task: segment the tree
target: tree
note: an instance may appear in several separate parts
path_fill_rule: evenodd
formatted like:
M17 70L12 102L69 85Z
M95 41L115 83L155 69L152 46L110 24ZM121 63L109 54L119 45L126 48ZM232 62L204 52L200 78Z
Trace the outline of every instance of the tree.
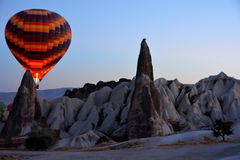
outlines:
M215 119L215 124L214 124L212 129L213 133L213 134L216 138L221 137L222 137L222 140L225 141L225 137L226 135L228 136L232 134L233 134L233 130L232 128L233 122L227 121L229 122L224 122L220 119L216 120Z
M37 124L33 124L31 130L33 130L29 133L25 142L25 147L29 150L46 150L52 146L56 141L58 139L58 135L56 135L56 132L52 130L52 129L48 127L42 128L43 127Z
M4 118L4 112L6 107L4 103L5 102L0 101L0 120L1 122Z

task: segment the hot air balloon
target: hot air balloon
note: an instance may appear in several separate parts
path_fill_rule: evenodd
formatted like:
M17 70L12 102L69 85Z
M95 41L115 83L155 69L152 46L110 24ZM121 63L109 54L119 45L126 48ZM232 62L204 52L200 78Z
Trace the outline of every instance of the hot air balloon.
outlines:
M12 53L25 70L29 70L32 74L37 86L43 78L57 63L63 56L67 50L70 44L71 40L71 29L67 21L63 17L56 13L48 10L38 9L29 9L17 13L10 18L6 26L5 31L5 36L7 44Z

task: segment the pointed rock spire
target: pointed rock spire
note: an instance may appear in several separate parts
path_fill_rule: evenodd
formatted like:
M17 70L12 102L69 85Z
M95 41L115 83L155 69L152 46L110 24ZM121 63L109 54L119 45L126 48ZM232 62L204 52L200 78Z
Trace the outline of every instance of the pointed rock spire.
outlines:
M227 74L223 73L225 72L220 72L217 76L217 78L228 78Z
M152 80L154 79L153 74L153 69L151 57L150 51L148 46L146 42L146 39L144 38L141 43L141 47L140 52L138 59L137 71L137 75L136 76L138 77L143 74L146 75Z
M31 71L26 71L22 79L21 84L19 88L13 103L13 108L9 115L5 128L4 127L3 134L7 137L5 138L9 138L23 134L28 131L29 131L31 124L34 120L36 120L40 119L41 115L41 111L37 98L37 94L36 85L30 72Z
M127 120L128 121L127 126L128 135L128 139L132 139L139 138L155 136L160 135L164 135L169 134L173 132L172 127L164 119L163 115L164 111L163 107L160 102L160 94L158 90L155 86L153 80L153 69L152 65L150 52L145 39L143 39L139 56L137 69L137 73L135 81L135 87L132 98Z

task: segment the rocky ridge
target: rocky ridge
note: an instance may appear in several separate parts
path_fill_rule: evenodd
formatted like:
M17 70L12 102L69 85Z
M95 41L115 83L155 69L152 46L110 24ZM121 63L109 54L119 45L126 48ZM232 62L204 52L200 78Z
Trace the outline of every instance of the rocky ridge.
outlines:
M225 120L240 120L240 106L239 102L240 98L240 81L228 76L222 72L218 75L209 77L201 80L195 84L189 85L183 84L176 79L174 80L167 80L163 78L160 78L153 81L153 75L148 75L152 72L142 72L144 76L140 76L149 83L151 83L151 87L158 90L157 97L159 105L154 106L154 112L157 110L161 110L162 121L165 122L167 130L164 134L149 134L149 136L170 134L192 130L211 127L211 126L215 120L221 118ZM61 135L62 141L69 141L69 137L76 137L80 135L85 135L92 132L90 131L98 131L110 137L115 140L120 141L125 140L129 138L128 123L129 107L130 109L136 83L137 77L133 79L134 80L121 82L112 87L106 86L92 92L89 89L89 95L84 99L64 97L53 101L46 102L51 106L48 108L55 108L60 104L62 112L60 115L57 109L50 109L46 112L42 111L45 115L47 117L60 117L55 119L56 123L52 121L48 121L50 126L57 128L61 131ZM62 103L63 99L70 101L75 101L76 106L71 108L77 110L69 112L65 112L69 108L70 103ZM63 122L71 117L71 114L65 114L68 113L74 113L75 121L73 120L69 123L68 127L64 127Z
M176 133L191 130L195 130L203 128L209 128L215 120L221 118L225 120L240 120L240 89L240 81L231 77L225 76L223 78L223 73L203 79L192 85L185 85L179 82L177 79L169 81L163 78L157 79L153 82L160 94L160 103L163 107L164 120L169 124L171 124L172 132ZM68 144L70 136L73 138L82 135L90 134L89 137L94 133L90 131L98 131L108 136L117 141L128 140L127 127L128 115L135 84L135 78L130 82L123 82L119 84L113 89L106 87L91 93L85 101L77 98L62 97L51 101L41 100L42 111L43 115L47 117L48 123L51 127L59 130L60 132L61 142L65 142L62 144ZM59 142L57 146L63 146Z
M86 85L80 89L75 89L67 91L64 96L53 100L46 100L39 98L36 101L34 82L27 78L23 78L19 91L13 103L22 104L27 107L20 108L23 112L18 109L17 113L29 113L30 122L39 120L39 116L53 129L59 132L60 140L56 143L55 147L86 147L95 145L104 137L109 137L116 141L121 141L129 139L148 136L163 135L210 127L216 119L233 120L240 120L240 81L234 78L228 76L222 72L217 75L208 77L201 80L195 84L189 85L180 83L177 79L173 80L167 80L163 78L153 79L151 59L148 55L143 54L144 59L140 60L138 64L137 76L131 80L122 79L117 82L101 82L96 85ZM128 131L129 122L133 121L137 127L139 120L134 119L138 117L128 118L132 115L139 109L143 110L136 114L145 120L152 117L154 123L149 124L145 123L146 125L150 125L150 133L137 133ZM16 132L13 128L13 135L21 135L23 128L29 128L29 121L19 123L21 127ZM148 103L142 106L137 99L141 94L144 94L143 100ZM143 40L143 48L146 52L146 45ZM135 105L141 107L135 107L130 112L130 108ZM26 77L30 77L28 73ZM138 88L135 93L135 88ZM14 117L10 115L9 118Z

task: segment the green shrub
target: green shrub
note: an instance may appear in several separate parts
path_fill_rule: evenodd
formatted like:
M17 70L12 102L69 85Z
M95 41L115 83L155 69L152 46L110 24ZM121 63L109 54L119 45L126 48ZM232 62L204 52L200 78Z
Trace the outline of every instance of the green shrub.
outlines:
M5 110L6 106L5 106L4 102L0 101L0 111L1 111Z
M4 103L5 102L0 101L0 121L3 121L4 119L4 112L6 107Z
M26 138L25 147L29 150L45 150L52 146L55 141L55 140L52 134L49 132L42 130L41 131L33 132L29 133L27 140Z
M224 122L220 119L218 120L216 120L214 126L213 124L212 132L213 130L213 134L216 138L221 137L222 137L223 142L225 139L226 134L227 136L233 134L233 130L232 128L233 122Z

